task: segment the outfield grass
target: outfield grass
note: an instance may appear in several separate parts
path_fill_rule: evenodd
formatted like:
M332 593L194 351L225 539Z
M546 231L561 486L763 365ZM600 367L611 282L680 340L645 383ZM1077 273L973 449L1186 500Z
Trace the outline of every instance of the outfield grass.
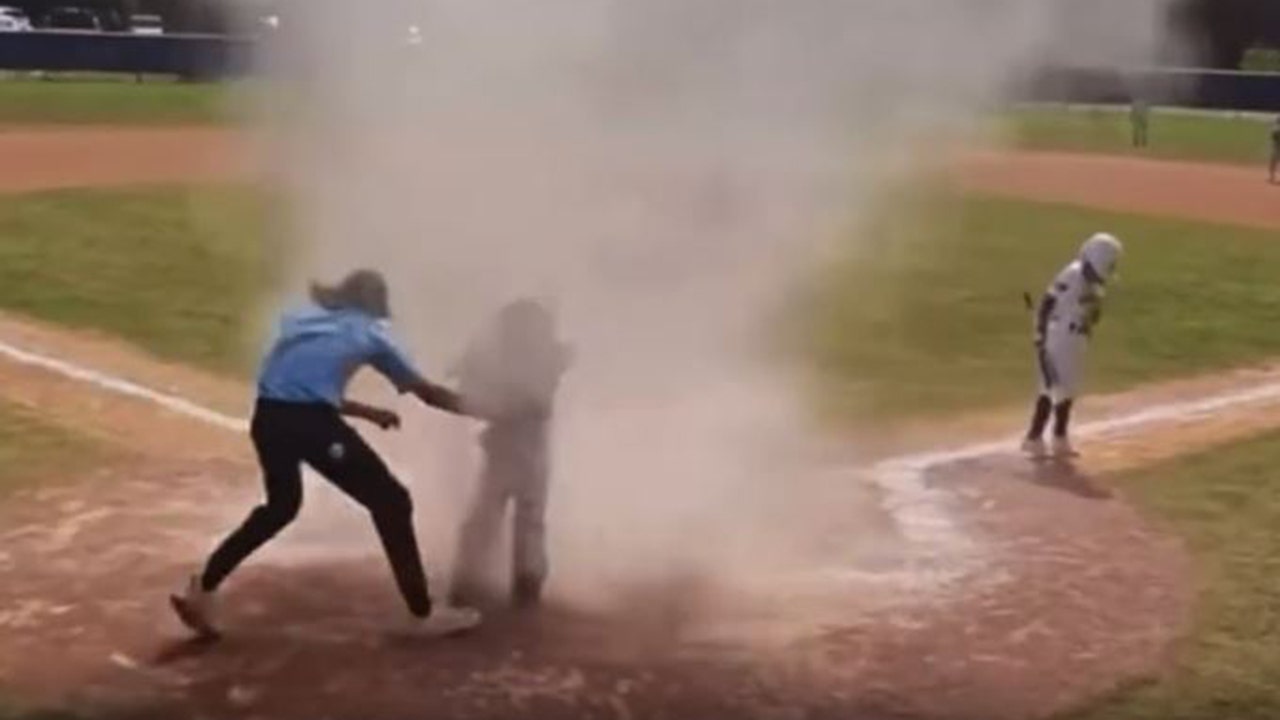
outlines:
M1087 234L1103 227L1119 234L1129 244L1120 282L1113 290L1090 357L1089 390L1114 390L1157 379L1229 367L1280 355L1280 284L1280 233L1109 213L1025 201L947 197L898 213L866 235L885 239L872 254L854 242L848 260L827 269L815 297L802 308L797 329L822 378L823 408L851 421L898 419L1020 403L1031 390L1030 317L1022 302L1023 290L1038 295ZM244 372L259 302L273 282L282 247L267 240L285 235L268 231L267 201L245 188L163 188L58 191L0 198L0 307L61 324L110 332L164 357L231 374Z
M1170 676L1148 685L1117 694L1084 711L1068 715L1073 720L1269 720L1280 717L1280 583L1276 571L1280 555L1280 432L1114 477L1140 507L1168 522L1187 543L1201 571L1200 596L1191 634L1181 645Z
M244 347L258 303L271 280L270 268L277 265L266 242L267 203L249 190L212 187L162 187L138 189L56 191L0 198L0 307L71 327L93 328L115 334L159 355L234 375L244 369Z
M1130 123L1128 111L1090 110L1029 109L1012 113L1007 119L1009 135L1017 148L1139 155L1159 158L1264 165L1270 157L1269 123L1257 119L1179 114L1155 111L1151 115L1148 148L1132 148Z
M0 79L0 125L94 124L99 125L159 125L224 123L233 120L233 94L226 85L153 81L139 84L127 81L108 81Z
M1025 290L1037 298L1061 266L1073 257L1085 236L1104 228L1125 240L1128 249L1090 351L1086 389L1093 391L1116 390L1145 382L1243 364L1280 355L1280 283L1280 233L1095 211L1065 206L1001 199L952 197L905 209L863 236L879 239L874 248L853 246L849 259L827 270L816 295L802 308L807 349L818 368L823 409L856 423L948 414L963 410L1021 403L1033 392L1032 319L1021 298Z

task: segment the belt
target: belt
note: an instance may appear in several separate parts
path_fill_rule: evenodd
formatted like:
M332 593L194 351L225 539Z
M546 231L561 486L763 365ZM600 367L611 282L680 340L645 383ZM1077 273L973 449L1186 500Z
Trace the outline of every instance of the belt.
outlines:
M1089 328L1085 323L1072 321L1073 322L1065 323L1065 328L1069 333L1083 336L1087 336L1089 333ZM1062 322L1061 321L1054 321L1057 325Z

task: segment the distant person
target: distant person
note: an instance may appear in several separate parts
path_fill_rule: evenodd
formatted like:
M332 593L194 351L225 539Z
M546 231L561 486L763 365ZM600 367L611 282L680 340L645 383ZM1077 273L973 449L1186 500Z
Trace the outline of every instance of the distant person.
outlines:
M1131 103L1130 116L1132 131L1132 143L1134 148L1144 148L1148 146L1149 136L1150 106L1144 96L1135 96Z
M1271 150L1269 169L1269 182L1275 184L1277 180L1277 170L1280 169L1280 116L1278 115L1270 130Z
M205 638L218 636L214 592L242 562L296 518L302 502L302 464L310 466L370 512L401 593L414 619L406 630L430 636L446 635L473 628L481 621L478 611L432 604L412 522L412 498L370 446L342 418L346 416L365 420L385 430L400 427L396 413L345 398L345 390L354 372L367 364L391 381L400 392L412 393L428 406L461 415L460 396L425 380L388 333L389 302L385 281L378 272L363 270L350 274L336 286L312 285L311 304L283 315L276 338L261 367L250 433L263 474L267 499L210 556L201 574L192 577L184 593L170 599L181 621Z
M570 363L570 350L557 338L554 314L544 303L531 299L519 299L502 308L490 326L474 340L455 369L462 393L473 401L478 416L489 422L480 439L484 457L475 498L460 531L451 598L455 604L471 604L482 594L494 548L509 506L512 513L512 561L511 600L518 608L538 605L548 570L545 524L550 466L549 439L555 394Z
M1109 234L1097 233L1084 243L1077 257L1058 274L1043 296L1035 312L1034 342L1040 387L1029 428L1021 448L1035 460L1048 456L1065 459L1077 455L1069 440L1069 424L1083 364L1083 356L1093 329L1101 318L1101 305L1105 284L1114 274L1122 249L1121 243ZM1052 445L1047 449L1043 437L1052 415L1053 422Z

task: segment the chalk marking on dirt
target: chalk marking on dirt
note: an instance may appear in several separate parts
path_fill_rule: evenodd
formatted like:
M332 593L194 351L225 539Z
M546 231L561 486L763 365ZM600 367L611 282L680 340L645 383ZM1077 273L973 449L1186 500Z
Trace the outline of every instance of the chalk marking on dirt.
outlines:
M884 493L886 509L894 519L905 542L916 554L902 571L879 573L842 568L829 574L846 578L937 588L970 575L984 565L980 544L961 530L946 509L947 494L929 486L927 479L930 471L958 463L1017 453L1021 437L1014 436L1003 440L983 442L951 450L927 452L890 458L876 464L866 471L868 476ZM1077 438L1094 438L1125 435L1154 425L1192 422L1204 416L1227 409L1280 401L1280 381L1195 399L1152 406L1132 413L1083 424L1074 432Z
M0 354L18 363L43 369L77 381L84 382L116 394L146 401L171 411L203 422L213 426L232 431L247 431L248 425L246 420L230 416L202 406L179 396L152 389L136 383L57 358L29 351L4 342L0 340Z
M960 529L947 509L948 493L929 486L927 479L930 471L953 464L1016 452L1020 437L1011 437L1001 440L978 443L956 449L904 455L883 460L862 471L884 494L884 507L893 519L910 554L899 570L828 569L819 574L828 579L854 579L914 588L940 588L970 576L986 565L979 542ZM241 432L248 429L248 421L221 413L171 393L167 393L61 359L25 350L0 340L0 355L22 364L37 367L127 397L143 400L171 411L225 430ZM1192 422L1200 417L1230 408L1280 401L1280 381L1243 390L1227 392L1191 400L1157 405L1129 414L1083 424L1076 429L1076 436L1085 438L1121 435L1159 424Z

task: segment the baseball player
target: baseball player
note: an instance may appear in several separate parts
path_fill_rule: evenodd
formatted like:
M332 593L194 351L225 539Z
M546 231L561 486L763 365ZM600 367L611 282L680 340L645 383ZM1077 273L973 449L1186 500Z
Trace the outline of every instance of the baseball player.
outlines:
M1269 168L1269 180L1272 184L1276 183L1277 170L1280 169L1280 116L1278 116L1270 129L1271 153Z
M1150 104L1143 95L1137 95L1132 99L1130 111L1130 118L1132 133L1132 145L1136 148L1144 148L1148 146L1150 115Z
M484 460L472 506L460 530L451 597L456 604L472 603L482 591L488 564L508 506L513 506L511 599L518 608L538 605L548 568L545 540L545 520L549 474L549 434L555 393L571 359L568 348L557 339L554 315L542 302L522 298L503 307L490 327L473 342L455 369L463 393L474 402L478 415L489 422L481 437Z
M1044 457L1049 454L1059 459L1076 456L1069 439L1069 426L1073 403L1077 390L1085 348L1093 328L1101 319L1101 305L1106 281L1114 274L1122 249L1121 243L1112 235L1100 233L1092 236L1084 243L1078 256L1060 272L1042 297L1035 314L1035 345L1040 386L1029 429L1022 446L1023 450L1033 457ZM1043 436L1051 416L1054 421L1052 447L1047 449Z
M475 627L481 619L477 611L470 609L432 605L413 527L411 497L375 452L342 417L363 419L385 430L400 426L396 413L344 398L347 382L361 366L370 365L403 392L412 393L426 405L461 415L461 400L454 392L426 381L388 333L388 294L384 279L378 272L363 270L351 274L334 287L312 285L310 305L283 315L275 340L259 370L257 398L250 431L264 478L266 500L211 554L201 574L191 577L185 592L170 599L181 622L202 636L216 637L215 592L235 568L294 519L302 503L302 464L310 466L370 512L400 591L414 619L407 631L428 636L448 635Z

